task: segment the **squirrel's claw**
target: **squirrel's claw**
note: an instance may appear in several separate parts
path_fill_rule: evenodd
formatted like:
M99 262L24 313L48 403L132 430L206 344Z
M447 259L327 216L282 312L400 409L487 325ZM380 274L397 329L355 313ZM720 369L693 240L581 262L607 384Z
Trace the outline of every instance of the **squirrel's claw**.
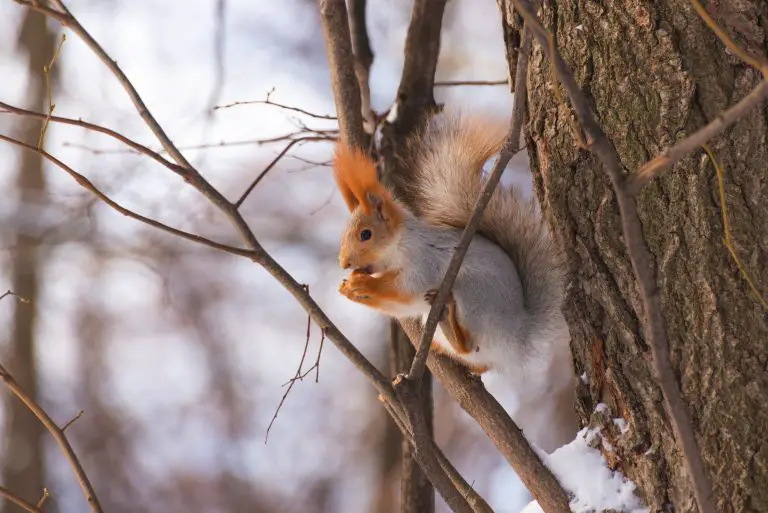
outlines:
M367 288L367 281L370 277L364 274L353 274L348 278L343 280L338 290L342 294L352 301L360 302L370 298L370 296L366 294Z

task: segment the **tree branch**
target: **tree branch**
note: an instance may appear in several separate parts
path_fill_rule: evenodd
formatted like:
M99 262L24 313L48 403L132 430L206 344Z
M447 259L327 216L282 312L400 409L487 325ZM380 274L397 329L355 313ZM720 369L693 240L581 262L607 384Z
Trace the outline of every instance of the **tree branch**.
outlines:
M323 31L329 63L334 97L342 140L350 146L365 149L365 142L361 105L360 91L355 73L355 63L350 40L350 29L345 0L320 0L319 4Z
M420 119L424 111L434 108L434 99L433 94L435 73L440 50L440 41L442 22L446 0L415 0L405 42L405 60L401 79L398 90L397 100L400 105L400 112L408 110L416 119Z
M372 108L369 76L374 57L370 44L367 28L367 0L350 0L349 5L349 21L352 45L354 56L354 68L360 90L361 104L361 113L363 118L365 133L374 134L376 127L376 116Z
M42 408L28 395L23 390L8 371L0 363L0 377L13 394L32 412L51 434L61 449L76 475L84 495L90 507L94 513L104 513L95 492L81 464L64 433ZM27 510L37 513L38 509L30 506Z
M427 363L430 370L441 385L462 408L476 421L514 470L529 491L547 513L570 513L568 496L558 481L533 450L519 428L500 404L485 388L480 380L468 378L465 368L449 358L438 354L430 354ZM421 339L422 329L417 319L408 319L400 323L414 346Z
M56 116L49 116L46 114L20 108L0 101L0 108L3 108L8 113L44 119L57 123L81 127L88 130L104 134L115 139L129 147L137 152L148 156L160 164L166 167L183 178L185 178L185 168L177 165L169 161L153 150L113 130L106 127L78 119L74 119Z
M634 173L627 178L626 189L629 194L635 195L645 186L692 152L705 144L710 140L741 119L758 105L768 99L768 80L762 80L759 85L735 105L719 115L711 122L652 160L644 164Z
M43 513L39 508L29 503L17 495L11 492L4 487L0 486L0 495L29 513Z

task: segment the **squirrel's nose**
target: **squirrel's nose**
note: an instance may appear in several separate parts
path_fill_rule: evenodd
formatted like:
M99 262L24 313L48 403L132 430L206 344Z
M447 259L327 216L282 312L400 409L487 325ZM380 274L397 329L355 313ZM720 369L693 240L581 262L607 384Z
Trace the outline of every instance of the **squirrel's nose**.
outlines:
M350 261L348 259L340 258L340 266L344 269L349 269L351 265Z

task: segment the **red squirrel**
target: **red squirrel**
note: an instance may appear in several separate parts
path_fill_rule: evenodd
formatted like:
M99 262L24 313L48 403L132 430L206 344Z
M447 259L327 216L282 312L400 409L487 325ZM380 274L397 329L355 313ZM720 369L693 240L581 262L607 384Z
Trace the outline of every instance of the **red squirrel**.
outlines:
M573 407L575 384L569 344L570 336L560 307L563 299L563 265L561 252L551 239L532 201L523 199L515 189L498 187L493 195L465 257L431 347L448 355L478 374L494 375L514 391L517 400L509 412L530 440L548 452L573 440L578 427ZM508 124L491 119L445 112L434 116L409 144L410 174L400 183L412 211L379 181L374 162L360 150L338 143L333 163L336 183L352 215L344 231L339 256L340 266L351 271L338 290L350 300L369 306L395 318L418 318L424 321L484 182L483 165L501 149Z

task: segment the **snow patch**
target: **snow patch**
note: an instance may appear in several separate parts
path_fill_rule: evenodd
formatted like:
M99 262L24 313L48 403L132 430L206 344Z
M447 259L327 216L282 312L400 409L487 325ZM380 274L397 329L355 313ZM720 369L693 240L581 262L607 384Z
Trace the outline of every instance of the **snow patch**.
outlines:
M540 456L544 462L552 471L563 486L573 497L570 503L571 511L575 513L587 513L612 509L618 511L633 513L648 513L648 509L644 507L640 500L634 493L637 486L619 472L610 470L599 450L591 448L589 444L599 433L599 429L585 429L580 431L572 442L558 449L551 454L539 451ZM524 508L520 513L538 513L543 511L534 500Z
M622 418L614 418L613 421L614 425L619 429L622 435L629 431L629 426L627 422Z

